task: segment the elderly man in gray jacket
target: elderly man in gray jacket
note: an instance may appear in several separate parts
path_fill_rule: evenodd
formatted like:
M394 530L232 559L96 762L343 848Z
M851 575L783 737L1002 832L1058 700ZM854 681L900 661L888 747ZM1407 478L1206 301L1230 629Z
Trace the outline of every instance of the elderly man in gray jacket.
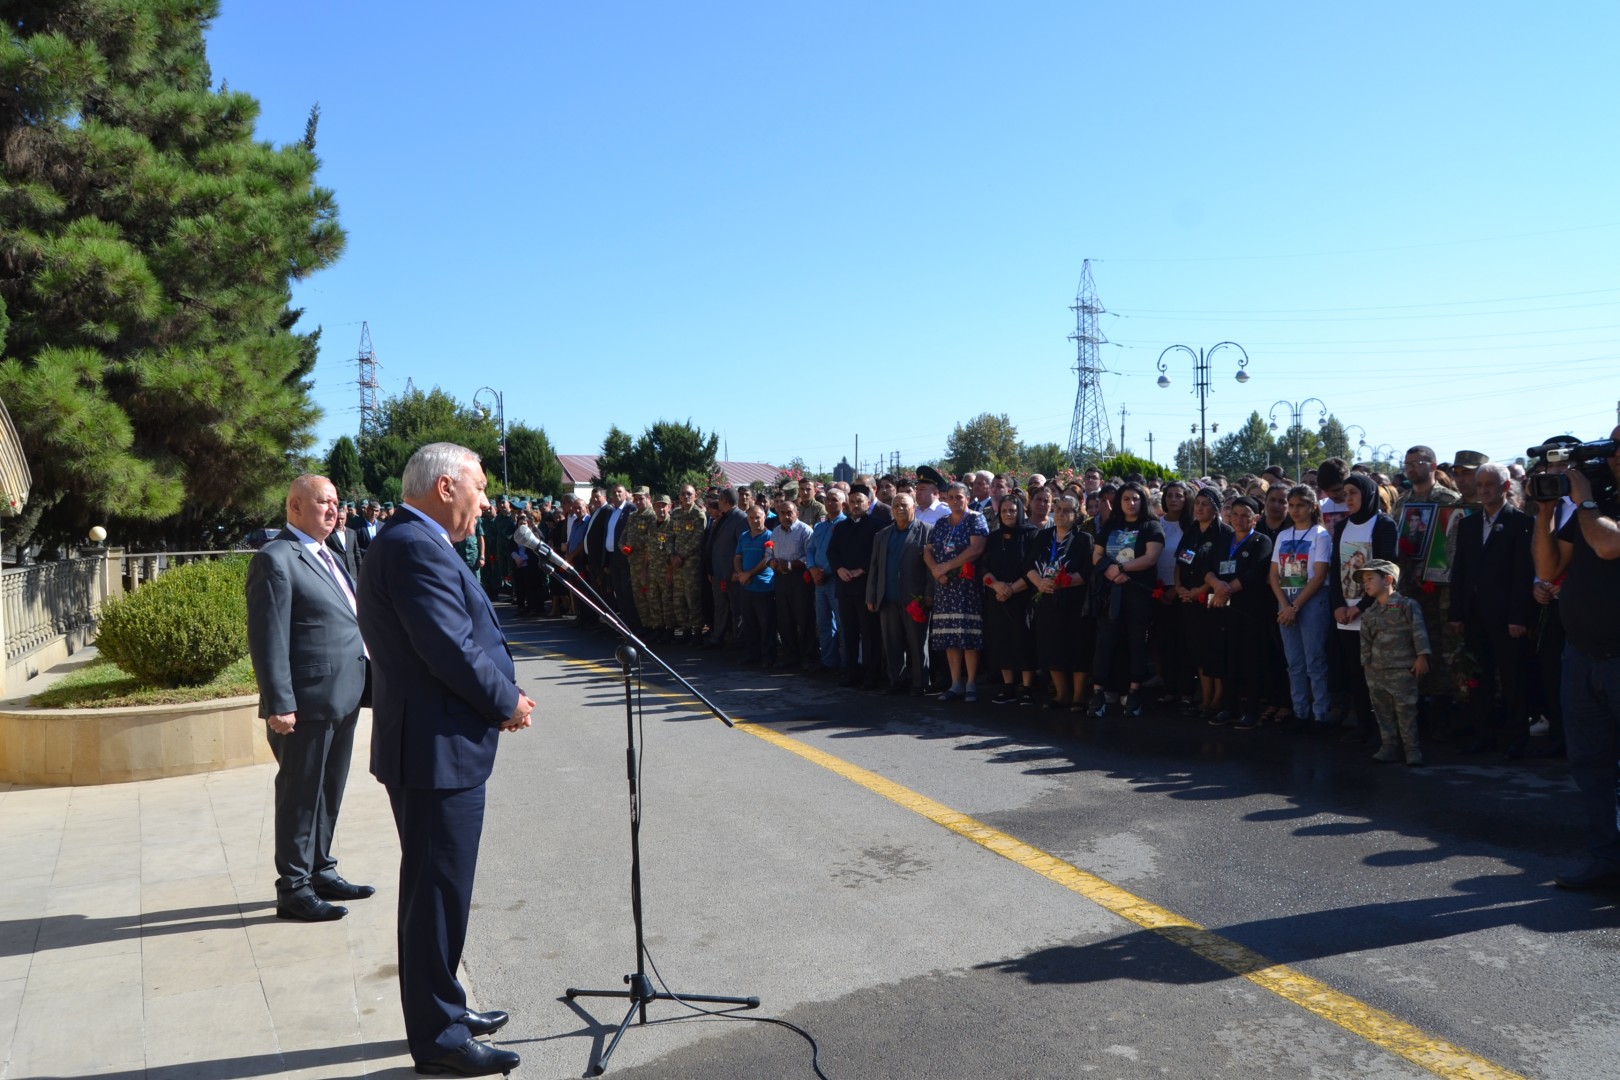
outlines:
M927 610L932 594L933 580L922 558L932 528L917 518L915 500L910 494L896 494L891 504L893 523L878 531L874 540L866 591L867 609L879 615L883 647L887 662L888 694L904 694L908 688L913 696L923 696L928 685Z

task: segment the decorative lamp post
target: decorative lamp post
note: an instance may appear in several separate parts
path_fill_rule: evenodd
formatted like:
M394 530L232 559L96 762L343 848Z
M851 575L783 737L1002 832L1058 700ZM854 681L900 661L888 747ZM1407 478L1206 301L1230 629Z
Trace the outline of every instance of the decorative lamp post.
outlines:
M473 400L474 407L487 419L491 414L488 407L480 404L479 395L487 393L494 398L499 437L499 453L501 458L503 493L510 499L510 488L508 480L507 455L507 436L504 418L504 394L490 387L486 386L480 388L475 394Z
M1270 412L1270 430L1274 432L1279 428L1274 415L1278 407L1288 408L1291 413L1291 428L1293 435L1295 470L1295 478L1298 479L1302 474L1300 433L1302 428L1302 417L1305 407L1314 402L1320 407L1319 427L1325 426L1328 414L1327 406L1320 399L1312 397L1296 403L1280 400L1272 405Z
M1245 369L1250 361L1245 350L1235 342L1224 341L1206 349L1201 348L1196 351L1186 345L1173 345L1162 351L1156 365L1161 374L1157 381L1160 388L1169 388L1171 381L1167 375L1166 354L1176 350L1181 350L1193 358L1195 363L1195 391L1199 400L1199 424L1196 430L1200 438L1200 475L1208 475L1208 459L1206 412L1208 394L1212 392L1211 383L1211 360L1215 352L1226 347L1235 348L1241 356L1236 377L1237 383L1246 383L1250 377Z

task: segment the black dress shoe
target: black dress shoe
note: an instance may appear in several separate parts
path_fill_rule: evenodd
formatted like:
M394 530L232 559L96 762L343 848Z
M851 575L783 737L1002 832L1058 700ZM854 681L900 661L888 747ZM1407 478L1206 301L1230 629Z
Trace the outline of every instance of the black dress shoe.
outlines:
M467 1012L460 1021L475 1037L489 1035L499 1030L509 1022L509 1015L506 1011L492 1010L484 1012Z
M353 884L340 877L335 877L325 880L312 881L313 890L319 898L329 901L350 901L368 898L376 893L374 886Z
M1598 889L1620 889L1620 868L1606 864L1593 861L1573 872L1555 876L1554 882L1557 887L1568 890L1579 891Z
M517 1053L498 1049L470 1038L454 1051L432 1061L416 1063L415 1072L425 1075L483 1076L508 1073L520 1065L520 1057Z
M299 893L278 901L276 910L277 918L310 922L331 921L343 918L348 914L348 909L342 906L331 904L316 896L305 893Z

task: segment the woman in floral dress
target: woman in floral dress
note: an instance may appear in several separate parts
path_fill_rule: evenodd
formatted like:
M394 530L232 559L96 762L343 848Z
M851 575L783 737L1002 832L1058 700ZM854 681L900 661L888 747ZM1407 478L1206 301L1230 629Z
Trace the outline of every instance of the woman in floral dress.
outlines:
M976 701L977 668L983 644L982 593L975 561L979 559L987 543L989 530L983 514L969 509L970 493L965 484L953 483L946 489L945 500L951 514L934 524L923 558L936 583L930 630L930 647L946 652L952 680L950 689L940 696L942 701Z

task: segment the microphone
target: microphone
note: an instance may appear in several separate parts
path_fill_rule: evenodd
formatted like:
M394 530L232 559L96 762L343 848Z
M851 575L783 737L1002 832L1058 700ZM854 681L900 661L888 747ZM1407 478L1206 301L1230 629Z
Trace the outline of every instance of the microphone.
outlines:
M544 542L537 540L532 550L542 559L558 570L572 571L573 567L567 561Z

